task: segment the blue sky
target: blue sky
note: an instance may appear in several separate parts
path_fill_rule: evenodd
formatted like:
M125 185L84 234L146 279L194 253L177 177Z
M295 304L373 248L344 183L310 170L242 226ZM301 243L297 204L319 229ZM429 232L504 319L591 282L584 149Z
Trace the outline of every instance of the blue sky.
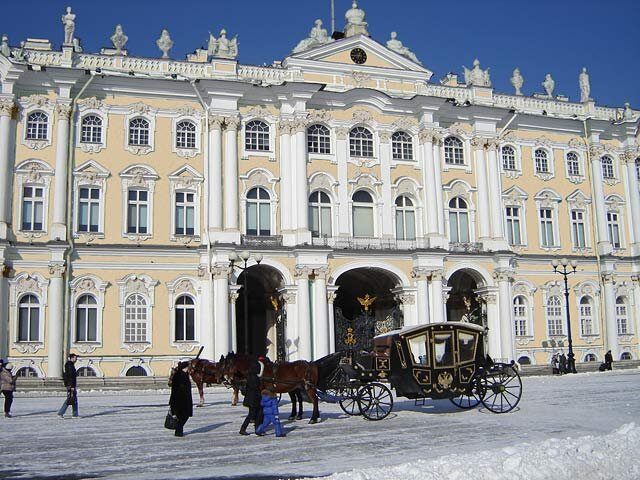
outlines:
M541 84L546 73L551 73L556 83L555 93L566 95L573 101L579 100L578 74L584 65L588 68L591 81L591 95L599 105L620 106L628 100L634 109L640 109L640 0L484 0L435 1L431 0L359 0L359 7L365 10L371 37L384 45L394 29L403 43L414 51L425 66L434 72L433 81L437 81L448 72L462 73L462 64L470 68L474 58L479 58L483 68L490 67L491 77L497 92L513 93L509 79L514 68L519 67L525 79L523 93L543 92ZM76 15L76 36L80 37L85 51L96 52L102 47L111 47L109 38L119 22L130 39L126 47L132 56L159 57L160 53L155 44L162 28L168 28L174 42L170 57L183 60L186 54L206 44L209 30L217 35L224 26L230 38L238 34L240 63L260 65L283 59L299 40L306 37L316 18L321 18L330 29L330 0L216 0L202 1L132 0L128 2L89 0L32 0L12 1L4 0L0 16L0 33L8 33L12 46L29 37L50 39L58 49L64 36L60 18L69 4ZM344 28L344 12L351 6L351 0L336 0L336 29Z

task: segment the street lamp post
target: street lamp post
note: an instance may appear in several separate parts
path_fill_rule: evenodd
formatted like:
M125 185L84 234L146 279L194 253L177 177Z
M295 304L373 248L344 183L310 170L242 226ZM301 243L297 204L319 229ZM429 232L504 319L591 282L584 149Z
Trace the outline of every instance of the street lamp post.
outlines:
M576 269L578 264L576 260L569 261L566 257L559 260L555 259L551 262L555 273L563 274L564 282L565 306L566 310L567 324L568 350L567 368L570 373L577 373L575 366L575 358L572 341L570 315L569 301L568 276L571 274L576 273Z
M238 254L234 251L229 252L230 267L237 268L242 272L244 272L243 281L243 314L244 336L244 353L249 354L250 352L249 330L248 307L248 276L247 272L248 268L247 264L251 256L250 251L243 251ZM263 258L262 254L258 253L253 256L257 264L259 265ZM243 261L242 265L234 263L238 261Z

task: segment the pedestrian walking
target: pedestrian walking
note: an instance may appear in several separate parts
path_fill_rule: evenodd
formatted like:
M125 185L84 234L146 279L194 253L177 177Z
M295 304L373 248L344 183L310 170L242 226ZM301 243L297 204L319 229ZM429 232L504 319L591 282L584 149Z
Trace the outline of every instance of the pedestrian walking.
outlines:
M270 424L274 423L276 437L285 437L286 435L282 429L279 417L278 401L275 394L271 388L265 388L262 392L261 404L263 415L263 420L256 430L256 435L263 436L266 429Z
M0 366L0 390L5 397L4 404L4 416L7 418L11 418L11 408L13 401L13 397L16 387L16 377L12 374L13 365L9 363L4 364L4 360L0 360L2 363Z
M239 433L241 435L249 435L246 430L250 422L253 422L256 429L261 424L260 386L261 382L258 374L261 370L260 362L256 361L250 365L247 376L243 402L243 405L249 409L249 411L244 420Z
M169 403L171 409L171 413L177 417L175 432L175 436L184 437L183 429L185 424L189 418L193 416L193 404L191 387L191 383L187 372L190 364L187 360L179 363L176 369L171 382L171 393Z
M559 353L557 352L555 353L554 353L551 359L552 373L554 374L558 374L560 373L559 366Z
M563 352L561 353L559 357L559 371L561 375L567 373L567 359Z
M612 354L611 350L608 350L606 354L605 355L605 366L606 370L612 370L613 357Z
M68 357L68 361L65 363L63 377L64 384L67 390L67 397L58 412L58 416L63 419L66 411L69 406L72 406L72 418L78 418L79 415L78 410L77 385L76 386L77 376L77 372L75 366L78 356L72 352Z

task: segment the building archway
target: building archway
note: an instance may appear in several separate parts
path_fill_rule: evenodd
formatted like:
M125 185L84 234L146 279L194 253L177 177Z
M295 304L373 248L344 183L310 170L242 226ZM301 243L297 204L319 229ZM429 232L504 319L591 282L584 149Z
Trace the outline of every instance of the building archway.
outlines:
M447 321L466 321L486 326L486 307L478 294L478 289L485 286L485 284L480 274L470 269L461 269L453 273L448 279L447 284L449 291L448 299L446 305Z
M257 264L249 267L238 276L236 282L239 288L235 306L236 316L236 348L239 353L249 353L259 355L268 355L272 358L276 359L276 319L279 312L278 307L274 308L272 299L277 299L279 295L278 291L284 286L283 278L278 270L268 265ZM247 314L245 318L245 296L247 292ZM247 287L245 292L245 275Z

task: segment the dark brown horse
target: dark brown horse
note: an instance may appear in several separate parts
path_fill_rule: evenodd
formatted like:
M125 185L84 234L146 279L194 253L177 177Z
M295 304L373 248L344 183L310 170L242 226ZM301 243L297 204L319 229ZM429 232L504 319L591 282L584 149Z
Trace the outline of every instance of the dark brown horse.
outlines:
M201 408L204 404L204 391L203 389L205 384L219 384L223 383L224 378L222 374L222 368L221 364L204 359L195 358L190 361L189 373L197 387L199 395L199 402L197 406ZM232 399L232 405L237 405L238 391L237 387L233 387L234 392Z

